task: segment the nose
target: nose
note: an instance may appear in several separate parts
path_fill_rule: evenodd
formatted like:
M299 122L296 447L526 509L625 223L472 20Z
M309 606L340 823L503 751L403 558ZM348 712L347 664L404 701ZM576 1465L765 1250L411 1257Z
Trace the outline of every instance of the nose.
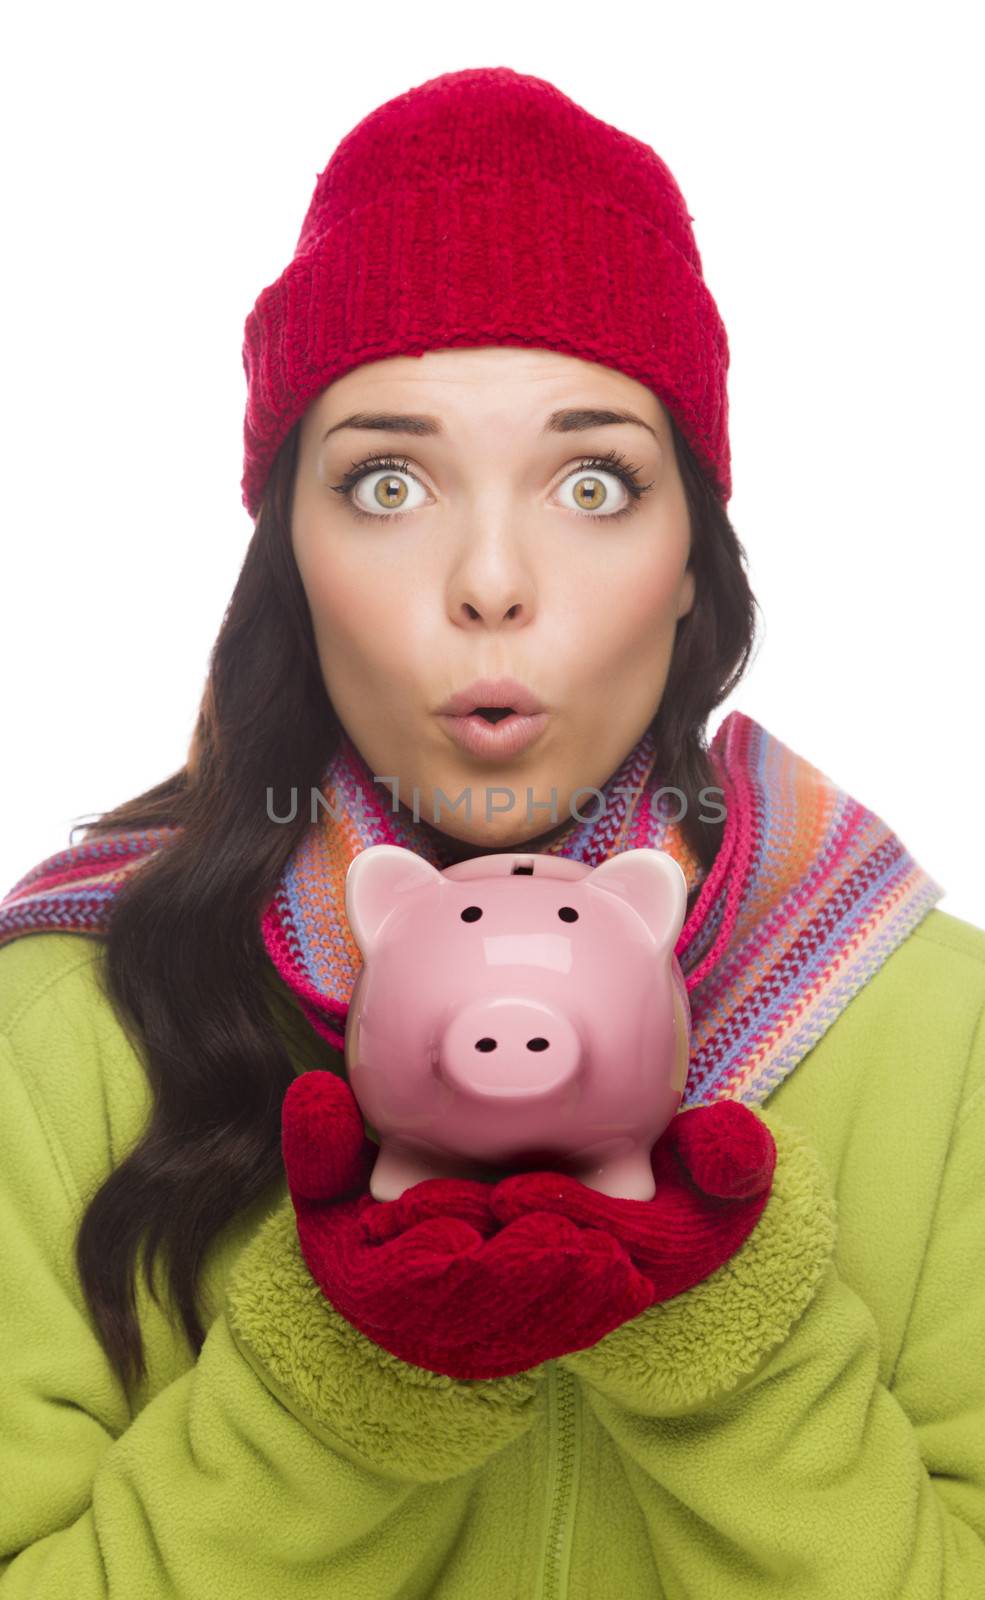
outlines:
M504 606L498 599L483 600L479 598L477 589L472 588L470 592L472 598L462 599L456 621L471 626L484 623L488 626L525 626L528 620L529 608L519 601Z
M459 627L494 629L526 628L532 621L536 610L534 577L521 543L523 534L509 505L478 507L470 522L467 548L449 575L447 601L450 619Z
M542 1002L504 998L467 1005L454 1016L439 1042L437 1072L441 1078L463 1096L478 1099L505 1099L518 1101L540 1099L558 1091L575 1076L582 1061L582 1045L573 1023L561 1012Z

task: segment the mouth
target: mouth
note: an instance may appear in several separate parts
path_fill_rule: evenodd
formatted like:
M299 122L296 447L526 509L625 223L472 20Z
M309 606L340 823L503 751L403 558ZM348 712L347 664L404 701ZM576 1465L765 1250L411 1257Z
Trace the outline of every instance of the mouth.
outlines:
M453 694L436 712L445 730L458 746L474 757L501 761L517 755L541 736L549 721L549 713L531 688L513 677L480 678Z
M518 714L512 706L492 706L488 707L476 706L470 715L480 717L485 721L494 724L510 716Z
M547 712L522 713L509 706L478 706L466 714L440 714L440 720L453 741L468 753L481 759L506 759L517 755L534 743L541 736L549 720Z

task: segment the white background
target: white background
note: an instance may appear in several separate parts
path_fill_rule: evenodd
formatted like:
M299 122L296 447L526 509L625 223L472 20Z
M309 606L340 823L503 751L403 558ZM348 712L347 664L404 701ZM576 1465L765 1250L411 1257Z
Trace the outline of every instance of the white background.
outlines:
M708 283L728 328L734 493L728 510L746 550L766 626L753 668L708 726L742 708L885 819L947 892L941 908L985 926L985 854L981 848L982 402L981 94L973 6L687 4L595 7L330 5L23 6L5 29L3 322L2 785L0 892L67 841L72 823L136 794L183 763L214 639L252 529L241 500L244 319L258 294L289 262L316 177L345 133L378 104L443 71L498 64L547 78L587 110L652 145L673 170L688 203Z

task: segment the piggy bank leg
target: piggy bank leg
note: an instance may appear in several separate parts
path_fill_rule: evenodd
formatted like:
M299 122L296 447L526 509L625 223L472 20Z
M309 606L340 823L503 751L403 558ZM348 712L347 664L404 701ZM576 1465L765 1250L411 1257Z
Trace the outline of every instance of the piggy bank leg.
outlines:
M426 1151L390 1140L382 1139L380 1148L369 1182L370 1194L379 1201L398 1199L405 1190L420 1182L428 1179L461 1176L461 1168L432 1157Z
M586 1170L573 1171L573 1175L587 1187L610 1197L645 1201L654 1199L656 1188L649 1151L638 1148L619 1156L610 1157Z

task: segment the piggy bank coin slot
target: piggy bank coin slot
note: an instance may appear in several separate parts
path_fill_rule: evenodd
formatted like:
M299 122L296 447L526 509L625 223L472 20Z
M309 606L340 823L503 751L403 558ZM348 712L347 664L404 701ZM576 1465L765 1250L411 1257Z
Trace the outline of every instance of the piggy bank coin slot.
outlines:
M534 866L532 862L516 862L512 868L511 875L523 874L524 875L533 875L534 871Z

